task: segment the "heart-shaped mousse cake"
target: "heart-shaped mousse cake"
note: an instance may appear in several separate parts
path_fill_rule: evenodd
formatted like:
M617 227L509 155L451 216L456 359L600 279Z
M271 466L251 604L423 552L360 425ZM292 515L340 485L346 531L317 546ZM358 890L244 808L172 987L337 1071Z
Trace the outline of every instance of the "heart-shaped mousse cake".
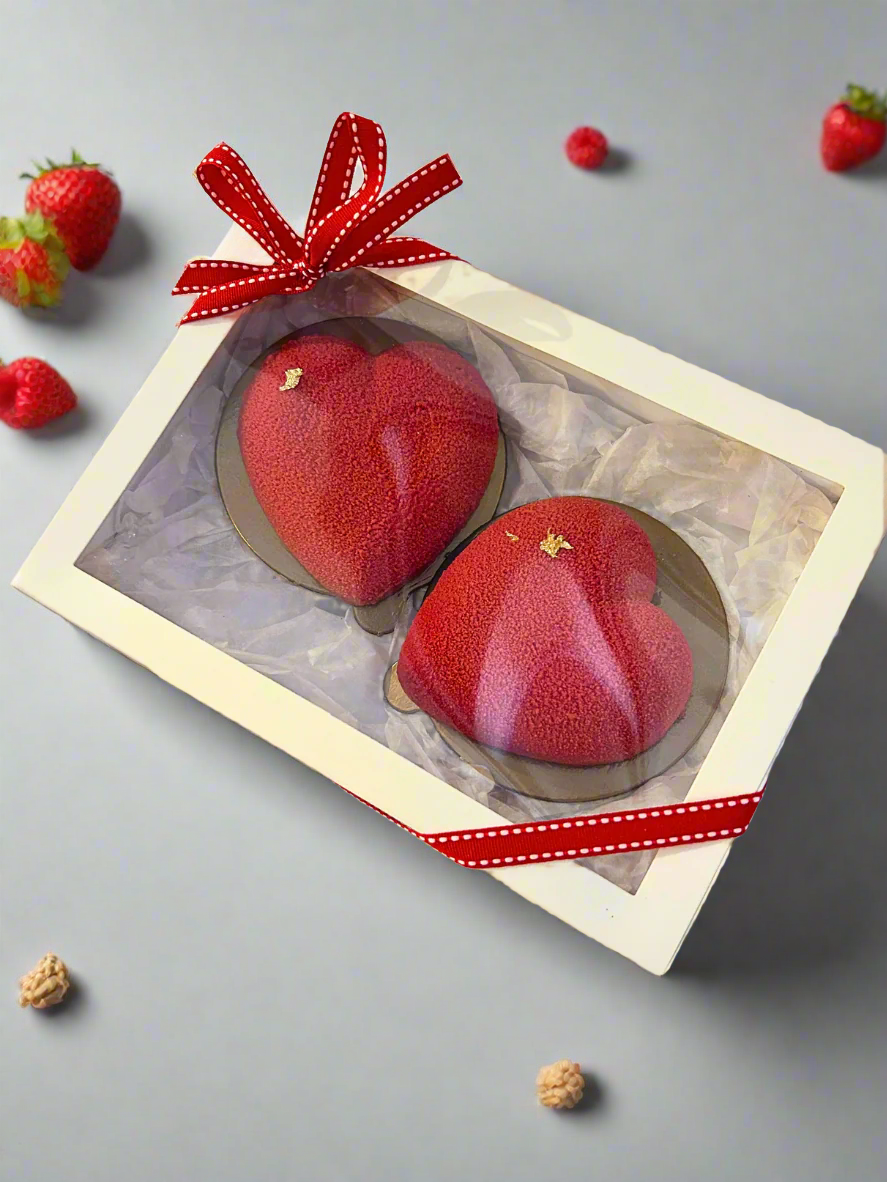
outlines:
M439 557L475 511L491 478L498 446L498 417L493 397L477 370L444 344L420 341L399 344L373 356L354 343L334 336L311 335L286 343L265 358L243 396L238 432L244 466L259 504L285 546L326 589L353 605L373 605L400 588Z
M515 754L570 766L590 766L632 759L659 741L685 709L693 686L693 661L682 630L651 600L656 584L656 558L644 530L618 506L584 497L564 497L531 503L509 512L491 523L450 563L424 601L405 639L396 669L400 685L413 702L433 718L483 744Z

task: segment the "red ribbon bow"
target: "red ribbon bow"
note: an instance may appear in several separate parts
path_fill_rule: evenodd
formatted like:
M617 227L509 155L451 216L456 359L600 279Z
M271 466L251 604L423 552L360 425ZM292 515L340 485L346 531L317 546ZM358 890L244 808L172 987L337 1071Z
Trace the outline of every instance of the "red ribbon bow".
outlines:
M298 235L272 204L241 157L227 143L221 143L203 158L195 175L214 202L245 229L275 261L264 265L207 259L188 262L172 294L200 294L180 323L232 313L270 294L294 294L311 289L324 274L356 266L393 267L457 258L417 237L390 235L422 209L463 183L447 153L424 166L380 197L386 168L386 140L380 124L347 111L339 116L331 132L303 236ZM356 193L351 192L355 166L359 160L364 178Z

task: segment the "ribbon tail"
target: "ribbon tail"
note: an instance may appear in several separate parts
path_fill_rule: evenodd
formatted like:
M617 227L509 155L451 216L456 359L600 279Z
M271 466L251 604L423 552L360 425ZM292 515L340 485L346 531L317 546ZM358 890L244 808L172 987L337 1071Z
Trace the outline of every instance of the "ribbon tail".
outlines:
M368 211L353 217L341 227L322 258L314 259L316 242L307 245L312 267L339 270L344 266L359 265L370 248L388 239L392 233L426 207L461 185L462 181L449 156L444 155L420 169L380 197Z
M445 260L458 260L459 256L438 247L420 238L405 236L395 236L358 251L354 263L347 262L334 269L343 270L355 265L374 267L399 267L416 265Z
M208 289L195 300L188 312L180 321L180 325L191 322L236 312L268 295L279 294L296 294L314 287L315 279L296 279L296 273L289 271L273 270L261 275L237 280Z
M212 287L225 284L244 276L264 273L275 269L269 264L252 264L212 259L194 259L187 264L172 291L172 295L190 294L207 290Z

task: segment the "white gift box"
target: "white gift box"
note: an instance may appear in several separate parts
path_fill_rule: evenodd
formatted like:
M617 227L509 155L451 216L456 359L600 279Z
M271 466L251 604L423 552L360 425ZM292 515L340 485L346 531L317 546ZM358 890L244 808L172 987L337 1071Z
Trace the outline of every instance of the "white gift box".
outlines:
M408 305L462 319L507 356L518 355L579 383L591 384L601 405L636 423L695 427L709 439L730 441L731 455L771 462L828 503L784 601L764 612L760 643L750 643L729 700L685 777L678 798L690 802L759 791L885 531L885 455L876 447L484 274L461 261L387 271L379 283ZM14 586L181 689L325 775L409 828L425 834L493 825L524 815L463 784L456 772L431 771L428 759L408 757L405 736L393 722L381 740L232 653L188 623L167 618L82 560L97 538L109 539L109 520L191 393L247 312L183 326L14 579ZM511 889L656 974L667 971L727 856L730 839L652 854L630 885L599 863L571 861L466 871L453 864L453 873L491 873ZM241 229L233 228L216 256L251 263L267 258ZM733 558L733 594L740 599L746 548ZM753 631L755 609L749 606L742 626ZM804 784L791 787L803 805ZM766 800L756 824L766 824Z

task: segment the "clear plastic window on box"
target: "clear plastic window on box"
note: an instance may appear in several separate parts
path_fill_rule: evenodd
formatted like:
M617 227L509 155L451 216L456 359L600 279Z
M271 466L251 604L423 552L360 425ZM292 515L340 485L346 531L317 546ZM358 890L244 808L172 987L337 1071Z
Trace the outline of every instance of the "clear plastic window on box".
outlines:
M346 722L514 823L607 811L618 798L638 807L681 802L826 525L841 490L542 353L494 334L365 270L328 276L305 295L267 300L241 315L77 564L83 570ZM636 892L654 855L620 854L583 863L624 890Z

